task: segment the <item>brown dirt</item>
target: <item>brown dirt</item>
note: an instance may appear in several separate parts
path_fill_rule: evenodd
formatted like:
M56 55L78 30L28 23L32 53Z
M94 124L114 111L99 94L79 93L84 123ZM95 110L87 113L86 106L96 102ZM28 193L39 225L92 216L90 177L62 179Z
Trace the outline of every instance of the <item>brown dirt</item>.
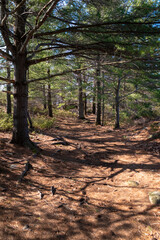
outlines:
M41 239L48 240L56 240L60 239L67 240L86 240L90 239L109 240L118 240L122 239L133 240L156 240L160 239L160 206L151 205L147 194L152 191L160 191L160 143L159 139L148 140L151 133L150 123L143 123L134 127L113 131L112 127L102 127L93 125L93 115L89 121L85 121L72 119L64 119L59 121L58 127L42 133L31 134L31 139L39 145L43 150L39 156L30 151L10 144L11 135L8 133L0 133L0 239L7 240L16 240L20 239L35 240ZM27 160L29 160L33 167L20 183L18 180L25 167ZM140 185L133 187L129 186L127 181L136 181ZM56 189L56 193L52 196L51 189L51 185ZM41 200L39 191L45 195Z

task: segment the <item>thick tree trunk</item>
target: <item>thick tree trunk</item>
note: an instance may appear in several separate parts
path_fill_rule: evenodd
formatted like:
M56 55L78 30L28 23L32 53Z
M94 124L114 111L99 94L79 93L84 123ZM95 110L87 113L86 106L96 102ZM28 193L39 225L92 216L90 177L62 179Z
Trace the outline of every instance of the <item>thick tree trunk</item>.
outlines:
M24 2L22 5L18 7L15 15L16 17L14 28L14 33L16 37L15 42L14 51L13 49L14 65L15 82L14 85L14 102L13 123L13 133L11 143L18 144L23 146L27 146L31 148L35 147L35 145L30 141L29 136L28 123L27 119L28 103L28 85L26 80L27 66L27 60L26 47L22 53L20 50L24 43L25 39L26 14L23 13L26 12L26 5ZM15 5L17 5L22 1L18 0L14 2L17 4Z
M13 123L14 127L13 128L13 133L12 140L11 142L16 144L23 145L23 146L29 143L30 141L29 137L28 124L27 118L28 102L28 85L26 81L26 56L27 55L23 54L22 55L18 54L16 57L15 63L14 68L15 66L15 75L14 94L14 104Z
M119 129L120 127L120 123L119 112L119 108L120 100L119 95L121 80L121 78L118 79L118 84L115 92L116 92L115 100L116 112L116 116L115 129Z
M82 79L81 73L78 74L78 79L79 93L79 119L85 119L84 112L84 107L83 94Z
M98 54L97 61L97 71L96 69L97 83L96 81L97 85L97 108L96 123L97 125L101 125L101 87L100 72L100 57Z

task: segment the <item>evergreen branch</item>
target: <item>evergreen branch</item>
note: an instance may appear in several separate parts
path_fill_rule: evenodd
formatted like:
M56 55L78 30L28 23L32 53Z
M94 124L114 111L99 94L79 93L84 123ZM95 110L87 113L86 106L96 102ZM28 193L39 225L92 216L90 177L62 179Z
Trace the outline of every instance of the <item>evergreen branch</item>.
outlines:
M147 25L160 24L160 22L154 21L152 22L108 22L93 24L91 25L87 24L83 24L78 26L63 28L58 30L47 32L36 33L34 36L36 38L38 37L57 34L65 32L84 32L85 30L83 29L89 28L100 27L110 25L124 25L122 24L131 25ZM131 31L111 31L105 32L108 33L126 33L134 33L139 31L133 31L129 30ZM86 30L87 33L88 32L96 33L96 31L92 31ZM140 32L143 33L149 33L147 32ZM155 31L157 33L159 33L158 29L157 32ZM106 33L104 32L104 31L102 33Z
M58 20L62 22L74 25L78 25L76 26L81 25L83 25L78 23L67 21L69 20L62 19L58 17L52 16L50 16L50 18Z
M33 79L26 81L29 83L39 81L45 80L60 76L65 75L71 73L76 73L82 70L86 70L88 67L80 69L73 70L73 69L61 72L61 73L54 74L50 74L50 76L42 77L44 78Z
M138 89L135 90L123 96L119 97L120 101L120 102L127 97L132 94L136 92L137 92Z
M69 73L77 73L83 70L85 70L97 67L95 65L91 65L91 66L84 67L79 69L73 69L61 72L61 73L52 74L49 76L48 76L41 78L28 80L27 83L29 83L39 81L45 80L60 76L65 75ZM147 61L152 59L154 58L133 58L135 59L125 60L118 61L112 62L106 62L100 65L103 66L110 65L110 66L119 64L123 64L130 63L136 61ZM159 56L158 58L160 58Z
M28 66L36 64L42 62L51 60L56 58L63 57L76 54L76 51L69 51L71 52L62 53L55 55L42 58L38 59L29 60L28 62Z

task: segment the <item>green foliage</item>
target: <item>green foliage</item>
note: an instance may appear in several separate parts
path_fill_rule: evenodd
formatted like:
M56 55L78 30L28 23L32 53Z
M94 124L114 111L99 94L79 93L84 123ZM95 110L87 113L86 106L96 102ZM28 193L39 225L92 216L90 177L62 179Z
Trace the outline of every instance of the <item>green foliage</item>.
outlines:
M52 128L56 122L56 119L55 118L51 118L46 116L38 115L37 115L33 117L33 125L36 130L44 130Z
M56 126L56 124L59 118L64 118L62 119L72 117L78 116L76 114L69 111L58 109L54 109L53 114L54 114L54 118L53 116L52 118L47 116L46 114L46 110L40 110L40 113L36 114L35 114L32 116L33 126L35 129L36 130L46 130Z
M47 116L48 112L48 110L47 109L43 109L36 105L37 106L32 105L34 106L30 106L29 109L31 114L34 115L38 115Z
M151 133L153 133L157 132L160 128L160 122L158 121L159 122L154 122L150 125L150 129Z
M13 129L13 120L12 116L11 116L6 113L2 111L0 113L0 130L3 131L9 131Z
M1 92L0 95L0 106L6 106L6 93Z
M71 111L67 110L60 109L56 109L54 112L55 116L57 116L58 119L58 117L63 118L67 118L72 117L70 118L74 117L72 118L77 117L77 114Z
M121 111L120 114L120 120L122 124L124 124L130 122L130 116L128 112L126 111Z

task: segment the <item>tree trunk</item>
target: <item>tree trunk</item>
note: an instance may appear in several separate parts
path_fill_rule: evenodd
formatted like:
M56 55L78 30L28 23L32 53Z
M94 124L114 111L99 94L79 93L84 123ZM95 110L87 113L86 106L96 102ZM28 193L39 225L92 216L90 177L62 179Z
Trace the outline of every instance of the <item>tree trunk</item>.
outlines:
M52 108L52 100L51 91L51 87L49 83L48 84L48 113L49 117L53 117ZM48 77L50 77L50 69L48 69Z
M84 93L84 114L87 115L87 95L88 94Z
M33 130L34 129L33 125L32 120L28 111L27 112L27 116L30 128L30 130Z
M103 74L103 80L102 93L103 100L102 103L102 126L104 126L104 116L105 108L104 95L104 71Z
M96 81L97 85L97 108L96 123L97 125L101 125L101 87L100 72L100 57L98 54L97 61L97 71L96 69L97 83Z
M84 99L84 113L86 117L87 114L87 97L86 88L85 86ZM84 74L84 83L86 84L87 83L85 73Z
M15 75L14 94L14 104L13 123L14 127L13 128L13 134L11 142L16 144L23 145L23 146L29 143L30 141L29 137L28 124L27 118L28 102L28 85L26 81L26 54L21 54L23 55L18 54L16 57L15 64L14 63L15 71Z
M116 116L115 129L119 129L120 127L119 111L119 107L120 101L119 95L121 80L121 78L118 79L118 83L115 93L116 91L115 102L116 112Z
M96 104L95 103L96 99L95 95L96 97L96 86L95 81L94 79L94 83L93 94L93 100L92 109L92 113L95 114L96 112Z
M28 123L27 119L28 103L28 85L26 80L27 66L27 60L26 47L23 52L20 52L20 50L23 45L25 40L25 36L26 14L22 14L26 11L26 5L25 3L18 8L17 7L16 15L16 19L14 27L14 33L16 37L15 41L14 56L14 72L15 76L14 91L14 102L13 123L13 133L11 142L17 144L24 146L35 147L33 143L30 141L29 136ZM21 2L19 1L15 1L17 6Z
M11 92L10 94L11 88L11 84L9 83L7 83L7 114L11 114L11 110L12 112L11 107L12 107L11 104ZM7 63L8 67L7 65L7 78L10 79L10 67L9 63ZM8 49L7 52L8 53L9 53Z
M78 73L78 79L79 93L79 119L85 119L84 112L84 107L83 94L82 79L81 73Z
M12 113L12 109L11 111L12 108L11 99L11 94L10 93L11 89L11 85L9 82L7 85L7 114L11 114Z
M48 84L48 113L49 117L53 117L52 108L52 103L51 90L50 84Z
M46 101L46 94L45 83L42 87L43 93L43 104L45 110L47 108Z

